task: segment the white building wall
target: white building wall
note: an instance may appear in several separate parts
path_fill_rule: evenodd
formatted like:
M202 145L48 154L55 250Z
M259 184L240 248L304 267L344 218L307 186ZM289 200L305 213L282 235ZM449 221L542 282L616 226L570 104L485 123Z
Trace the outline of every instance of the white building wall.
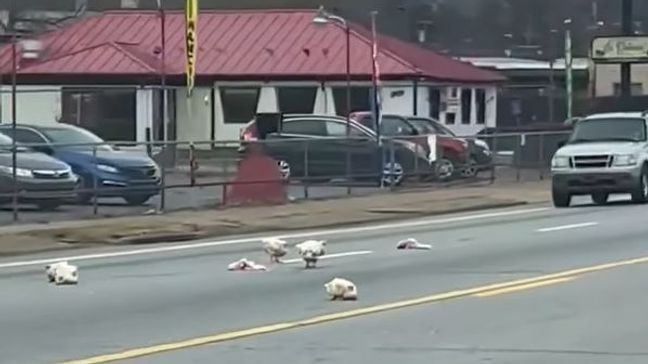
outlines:
M332 87L323 87L319 86L317 90L316 99L315 97L314 113L322 115L336 115L336 109L333 96Z
M418 86L418 102L417 104L418 116L426 117L430 117L430 98L429 87L425 86Z
M16 102L17 106L16 115L18 123L40 124L55 123L60 118L62 113L61 92L61 87L57 86L41 85L36 86L18 86ZM9 124L12 120L12 103L11 86L2 86L0 100L1 118L0 122Z
M211 94L211 88L205 87L198 87L193 90L192 98L187 99L186 94L186 89L180 89L176 92L177 124L177 137L178 141L187 142L206 141L210 139L211 131L211 111L212 103L210 102ZM195 145L199 149L209 149L210 145Z
M599 64L595 66L595 96L600 97L614 96L614 83L620 83L620 75L621 77L620 66L617 64ZM632 64L632 83L640 83L643 95L648 94L648 64Z
M391 86L393 87L386 86L381 88L380 92L382 103L382 113L406 115L413 115L414 113L413 106L414 108L413 96L414 92L413 85L407 86Z
M146 129L149 128L153 134L153 90L149 89L138 89L136 92L136 137L138 142L146 142Z
M257 106L257 113L274 113L278 112L278 98L276 88L272 86L265 86L260 89L258 105Z

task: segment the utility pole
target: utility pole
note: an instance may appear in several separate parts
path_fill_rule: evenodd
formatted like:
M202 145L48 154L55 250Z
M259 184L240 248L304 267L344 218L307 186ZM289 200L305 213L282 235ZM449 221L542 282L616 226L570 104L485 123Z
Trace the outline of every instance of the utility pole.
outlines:
M18 221L18 196L17 173L17 148L15 134L16 136L17 110L17 43L16 24L17 9L16 4L17 0L12 0L11 5L8 22L8 29L11 33L12 74L11 99L12 108L11 108L12 138L12 176L13 184L12 203L13 221Z
M633 0L622 0L622 31L623 35L628 36L634 35L633 18ZM621 63L621 95L622 99L629 98L631 95L631 63Z

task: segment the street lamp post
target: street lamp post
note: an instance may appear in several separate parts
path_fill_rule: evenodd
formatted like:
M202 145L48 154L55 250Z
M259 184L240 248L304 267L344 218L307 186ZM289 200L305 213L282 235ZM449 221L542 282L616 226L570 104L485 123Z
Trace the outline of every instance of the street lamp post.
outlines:
M571 120L573 116L573 63L572 42L571 29L572 19L565 19L564 23L566 27L565 32L565 63L566 79L567 113L567 120Z
M351 64L351 33L350 26L344 18L328 13L323 6L320 6L316 15L313 19L313 24L317 25L324 26L333 21L337 22L344 27L346 39L346 115L347 122L346 135L348 138L350 134L350 124L351 102L351 72L350 68Z

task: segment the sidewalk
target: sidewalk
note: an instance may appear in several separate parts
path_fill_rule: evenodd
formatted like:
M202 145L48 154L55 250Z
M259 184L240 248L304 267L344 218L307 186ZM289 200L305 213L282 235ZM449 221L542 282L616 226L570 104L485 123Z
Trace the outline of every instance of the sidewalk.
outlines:
M98 220L73 221L47 224L20 225L0 227L0 256L5 256L38 252L106 245L137 244L178 241L209 237L221 237L229 235L261 232L293 230L364 223L474 210L505 207L549 201L549 185L545 182L530 182L492 185L484 187L467 187L396 192L384 194L330 200L306 201L279 206L229 208L225 209L171 213L162 215L110 218Z

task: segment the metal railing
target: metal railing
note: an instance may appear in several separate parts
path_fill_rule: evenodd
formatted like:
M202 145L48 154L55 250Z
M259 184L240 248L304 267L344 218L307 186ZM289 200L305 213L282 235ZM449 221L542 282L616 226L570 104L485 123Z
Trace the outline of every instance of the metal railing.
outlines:
M434 188L439 186L481 183L492 183L498 180L518 181L543 179L548 176L551 157L561 141L567 140L569 134L565 132L534 132L521 134L496 134L465 137L471 152L460 152L466 145L457 139L437 138L435 161L429 162L430 151L427 137L411 137L385 138L382 148L373 140L337 138L307 139L272 139L242 143L238 141L187 141L137 143L131 142L112 142L108 144L20 145L33 150L49 150L52 158L69 162L79 180L72 189L64 174L51 175L57 167L46 156L33 154L22 149L17 150L17 179L13 180L12 165L1 154L12 154L10 146L0 146L0 201L5 204L0 213L0 223L9 223L16 220L6 211L9 204L18 220L27 222L78 219L91 217L132 215L223 206L228 204L228 194L234 186L244 184L262 185L269 182L278 182L271 176L258 176L244 180L237 179L238 167L253 148L283 163L283 172L289 176L283 182L291 200L329 198L383 192L414 187ZM147 162L153 159L158 167L147 170ZM117 145L118 154L107 151ZM452 173L448 174L447 164L451 163ZM37 209L30 209L29 205L37 205ZM14 200L14 182L17 194Z

